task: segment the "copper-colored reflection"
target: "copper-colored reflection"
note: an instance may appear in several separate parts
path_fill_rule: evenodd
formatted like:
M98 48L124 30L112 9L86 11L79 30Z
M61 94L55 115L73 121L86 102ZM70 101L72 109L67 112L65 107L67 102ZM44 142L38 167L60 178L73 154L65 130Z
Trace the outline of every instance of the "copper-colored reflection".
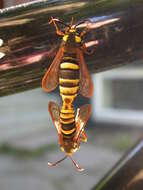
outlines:
M129 189L132 188L133 185L138 183L138 181L142 181L143 184L143 168L142 170L138 172L132 180L127 184L127 188Z
M3 0L1 0L0 3L0 9L2 9L4 5Z

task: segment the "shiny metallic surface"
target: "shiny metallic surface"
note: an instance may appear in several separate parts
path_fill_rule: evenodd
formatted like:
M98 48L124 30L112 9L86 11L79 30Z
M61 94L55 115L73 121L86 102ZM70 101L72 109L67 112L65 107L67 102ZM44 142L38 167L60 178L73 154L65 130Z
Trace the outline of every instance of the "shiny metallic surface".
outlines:
M108 173L92 190L135 190L141 190L143 187L143 144L143 140L141 140L122 158Z
M4 5L3 0L1 0L0 3L0 9L2 9Z
M123 0L125 1L116 0L118 1L104 1L100 0L96 1L91 0L85 1L67 1L39 0L32 3L27 3L13 7L0 10L0 39L4 42L0 48L0 96L8 95L14 93L41 86L41 79L44 73L51 63L56 54L56 52L61 40L56 34L54 26L47 24L51 16L60 18L66 22L70 22L72 16L74 15L75 23L86 20L79 28L80 30L88 26L88 31L84 39L88 48L95 51L90 55L85 55L85 57L89 72L95 73L115 67L143 59L143 37L142 33L143 29L143 1L139 0L133 1Z

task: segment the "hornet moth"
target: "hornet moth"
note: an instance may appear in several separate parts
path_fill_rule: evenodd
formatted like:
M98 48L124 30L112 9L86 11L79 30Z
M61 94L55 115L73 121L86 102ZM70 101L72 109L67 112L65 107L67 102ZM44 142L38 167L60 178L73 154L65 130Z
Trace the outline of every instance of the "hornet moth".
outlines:
M49 24L53 24L55 26L57 35L62 36L62 41L59 49L56 56L53 61L49 68L45 74L42 80L42 87L45 92L50 92L54 90L59 83L59 88L60 94L62 98L62 109L54 102L49 102L48 109L57 132L59 137L59 143L61 147L61 150L65 153L65 157L58 161L54 163L48 163L49 166L55 166L62 161L68 157L70 157L74 165L79 172L85 170L79 166L72 158L72 154L78 150L82 141L87 143L87 137L84 131L85 126L87 122L91 112L91 106L87 104L82 106L78 108L76 114L73 106L73 102L75 98L78 94L78 92L85 97L91 98L93 91L93 85L84 60L83 56L83 52L88 53L85 45L83 41L83 37L86 32L86 28L80 33L77 32L77 26L84 22L73 25L73 17L70 24L67 24L60 20L56 18L51 17ZM64 32L60 31L57 25L57 23L61 24L65 26Z

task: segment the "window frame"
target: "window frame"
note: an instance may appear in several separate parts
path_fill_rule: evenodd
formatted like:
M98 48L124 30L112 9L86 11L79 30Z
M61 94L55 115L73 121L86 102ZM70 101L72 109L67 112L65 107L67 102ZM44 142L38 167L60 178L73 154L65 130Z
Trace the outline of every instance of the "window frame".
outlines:
M101 122L116 123L121 124L125 124L133 126L133 125L142 126L143 124L143 111L140 110L126 109L111 108L111 107L108 108L103 105L104 101L104 80L107 79L109 80L116 79L122 80L127 79L135 80L138 79L143 79L143 69L142 69L139 67L124 67L126 68L114 69L110 71L106 71L99 74L95 74L93 77L93 81L94 89L93 97L91 101L92 105L93 105L92 112L92 118L94 121Z

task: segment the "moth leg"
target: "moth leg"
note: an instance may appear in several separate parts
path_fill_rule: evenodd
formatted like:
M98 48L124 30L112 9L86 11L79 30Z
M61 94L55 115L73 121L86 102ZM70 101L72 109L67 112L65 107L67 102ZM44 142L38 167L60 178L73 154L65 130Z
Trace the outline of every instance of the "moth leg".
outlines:
M84 128L81 133L80 140L86 143L87 141L87 136L84 130ZM76 117L75 119L77 123L78 118L80 115L80 109L78 107ZM77 124L77 129L80 130L81 130L80 127L82 126L78 125Z
M87 33L89 29L86 27L80 34L81 39L86 33Z
M81 105L80 110L78 107L77 112L75 120L76 124L77 132L75 135L74 140L76 142L78 142L78 140L85 142L87 142L87 137L84 131L85 126L87 122L91 112L91 106L88 104L86 104L82 106Z
M88 51L86 46L85 43L83 43L82 48L83 52L87 54L88 55L90 55L94 53L94 49L93 49L89 51Z
M56 31L57 35L64 36L64 33L61 31L59 29L55 21L58 21L58 19L53 19L55 18L51 17L51 21L50 19L49 24L53 23L56 29Z
M87 136L84 130L81 134L80 140L86 143L87 143Z

